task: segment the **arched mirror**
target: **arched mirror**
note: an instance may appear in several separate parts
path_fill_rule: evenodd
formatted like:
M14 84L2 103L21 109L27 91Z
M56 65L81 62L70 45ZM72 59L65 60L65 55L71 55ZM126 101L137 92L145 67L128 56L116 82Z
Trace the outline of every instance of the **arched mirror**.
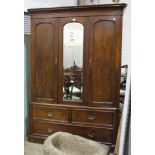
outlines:
M76 22L72 22L64 25L63 34L63 81L63 100L72 101L82 101L83 81L83 38L84 28L82 24Z

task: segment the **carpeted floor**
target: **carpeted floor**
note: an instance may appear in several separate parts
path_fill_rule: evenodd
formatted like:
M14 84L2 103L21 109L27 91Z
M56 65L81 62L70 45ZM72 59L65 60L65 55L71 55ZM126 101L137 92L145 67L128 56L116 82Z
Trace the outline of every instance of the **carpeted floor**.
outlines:
M24 144L24 155L44 155L43 149L43 145L41 144L32 143L25 141Z
M29 143L31 142L25 141L24 144L24 155L45 155L43 149L43 144ZM112 155L114 154L109 154Z

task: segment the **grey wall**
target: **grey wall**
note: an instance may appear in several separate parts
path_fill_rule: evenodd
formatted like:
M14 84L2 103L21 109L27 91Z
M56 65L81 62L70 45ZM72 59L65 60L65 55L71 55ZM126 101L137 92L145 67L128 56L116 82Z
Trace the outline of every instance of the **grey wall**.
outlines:
M29 75L30 77L29 61L30 41L30 35L26 35L25 33L24 38L24 97L25 95L24 100L24 136L27 137L28 131L28 114L29 112L28 107L29 109L28 105L30 96L30 88L29 90L30 84L30 80Z
M27 11L27 9L32 8L43 8L52 7L67 6L76 6L77 4L77 0L24 0L24 11Z

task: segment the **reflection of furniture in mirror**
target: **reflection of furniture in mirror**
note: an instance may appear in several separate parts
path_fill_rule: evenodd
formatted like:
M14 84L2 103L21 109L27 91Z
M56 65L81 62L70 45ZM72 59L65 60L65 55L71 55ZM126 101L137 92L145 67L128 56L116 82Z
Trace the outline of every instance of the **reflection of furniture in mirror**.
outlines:
M69 68L65 69L64 72L64 99L79 100L81 100L82 94L82 76L83 76L82 72L82 68L78 67L74 62L74 65Z
M64 74L64 98L67 99L72 99L72 94L73 96L72 92L73 94L74 81L71 75L69 74Z
M123 90L127 89L126 88L126 83L127 75L128 65L125 65L121 66L121 79L120 88Z
M124 103L125 93L126 85L127 73L128 65L124 65L122 66L121 67L121 76L120 89L120 102L123 103Z
M112 5L105 5L87 6L35 9L30 9L31 21L31 88L30 115L30 127L29 140L36 142L43 142L47 136L59 131L64 131L85 137L108 145L114 148L118 128L119 116L118 118L119 106L120 76L121 54L121 43L122 19L123 11L126 5L122 4Z

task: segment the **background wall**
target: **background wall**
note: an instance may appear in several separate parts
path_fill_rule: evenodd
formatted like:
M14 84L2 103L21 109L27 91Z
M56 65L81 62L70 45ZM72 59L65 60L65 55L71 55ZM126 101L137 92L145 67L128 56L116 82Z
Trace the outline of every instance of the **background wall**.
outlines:
M29 79L30 74L29 63L29 59L30 43L30 35L24 34L24 90L25 88L24 93L24 135L26 136L28 132L28 114L29 112L28 107L29 109L28 104L29 106L28 102L29 104L30 91L29 86L30 88L30 79L29 81L30 77Z
M122 3L127 3L128 5L124 13L123 20L123 34L122 38L123 36L122 41L122 64L129 64L129 57L131 53L131 0L121 0Z
M73 6L77 5L77 0L24 0L24 11L27 11L27 9L32 8L39 8L48 7L52 7L67 6Z

